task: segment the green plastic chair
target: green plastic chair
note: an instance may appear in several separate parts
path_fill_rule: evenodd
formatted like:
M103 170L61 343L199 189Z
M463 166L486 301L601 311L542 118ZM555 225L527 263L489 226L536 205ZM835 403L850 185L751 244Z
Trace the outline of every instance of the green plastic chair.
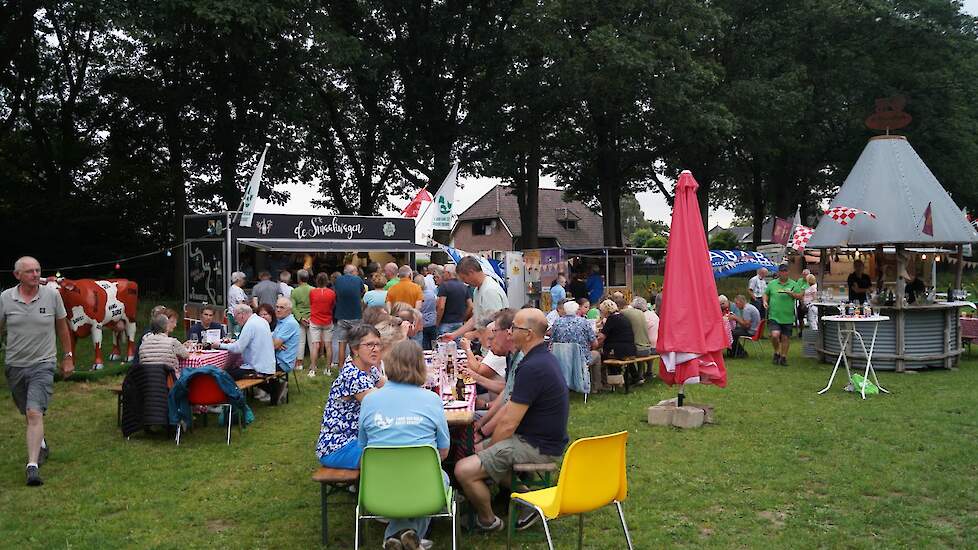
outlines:
M361 520L381 518L402 519L422 517L450 517L452 522L452 550L457 549L457 538L456 505L451 487L446 487L442 474L440 457L436 449L428 445L398 447L368 447L364 449L361 461L358 503L356 509L355 548L359 549Z

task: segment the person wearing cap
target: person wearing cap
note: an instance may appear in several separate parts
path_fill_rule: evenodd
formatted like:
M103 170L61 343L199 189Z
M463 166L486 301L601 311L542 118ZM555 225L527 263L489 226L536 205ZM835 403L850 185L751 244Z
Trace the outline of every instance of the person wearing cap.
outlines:
M774 350L773 363L777 365L787 366L786 359L789 347L791 334L795 319L795 300L803 299L803 292L799 292L795 283L789 279L788 267L785 263L779 266L777 279L767 284L763 295L764 307L768 314L768 325L770 329L772 345Z
M241 330L234 319L234 306L240 304L250 302L247 294L243 289L246 281L246 277L244 273L240 271L236 271L231 274L231 285L229 288L227 296L227 303L228 309L227 314L227 318L229 326L229 334L237 335Z

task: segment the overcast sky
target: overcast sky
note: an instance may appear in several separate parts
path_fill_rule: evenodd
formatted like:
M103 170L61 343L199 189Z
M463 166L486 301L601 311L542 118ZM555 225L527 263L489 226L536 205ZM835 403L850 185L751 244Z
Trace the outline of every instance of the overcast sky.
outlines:
M310 214L314 213L331 214L332 212L313 208L310 203L317 193L312 187L298 184L278 187L279 189L290 193L291 199L284 205L272 205L260 199L256 207L257 212L276 213ZM490 189L495 181L487 178L460 178L464 187L456 197L457 213L461 213ZM637 198L647 218L670 223L671 213L667 203L661 194L654 192L637 193ZM720 225L728 228L733 217L733 213L725 209L710 209L710 225ZM964 0L964 10L973 15L978 15L978 0ZM548 178L542 182L542 186L555 188L553 180ZM399 201L397 206L402 207L407 201ZM386 214L398 214L399 210Z

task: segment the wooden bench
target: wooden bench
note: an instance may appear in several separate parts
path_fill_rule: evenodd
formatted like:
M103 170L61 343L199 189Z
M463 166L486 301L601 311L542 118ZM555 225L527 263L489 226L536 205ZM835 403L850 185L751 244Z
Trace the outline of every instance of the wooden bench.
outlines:
M328 544L328 497L333 494L349 491L349 487L357 485L359 481L360 470L340 469L330 468L321 466L312 474L312 480L321 484L321 508L322 538L321 542L324 547Z
M652 355L640 357L629 357L622 359L602 359L602 366L621 367L624 384L624 390L626 394L629 392L629 385L627 372L629 368L634 368L636 378L639 378L638 364L649 362L654 366L654 361L660 357L659 355Z
M287 381L288 374L282 371L278 371L273 374L262 376L263 377L245 378L236 381L237 387L243 392L249 392L253 393L254 388L262 384L278 379L284 379ZM286 393L286 403L289 403L289 397Z

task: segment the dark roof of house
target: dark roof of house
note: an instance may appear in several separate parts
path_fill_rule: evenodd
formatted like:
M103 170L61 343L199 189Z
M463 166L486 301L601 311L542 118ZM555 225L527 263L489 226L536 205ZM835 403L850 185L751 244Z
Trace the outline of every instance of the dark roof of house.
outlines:
M602 218L578 201L568 201L563 198L563 191L558 189L539 188L539 213L538 236L542 238L554 238L564 247L599 246L603 244ZM464 211L458 218L458 222L486 219L501 218L515 238L521 235L520 213L516 197L509 192L509 187L497 185ZM577 220L577 229L565 229L558 221L567 219Z
M725 229L716 225L709 233L710 238L721 231L727 231L731 233L737 238L739 242L748 243L753 241L753 226L732 226ZM761 239L762 243L770 241L773 234L774 219L770 217L766 217L762 228Z

